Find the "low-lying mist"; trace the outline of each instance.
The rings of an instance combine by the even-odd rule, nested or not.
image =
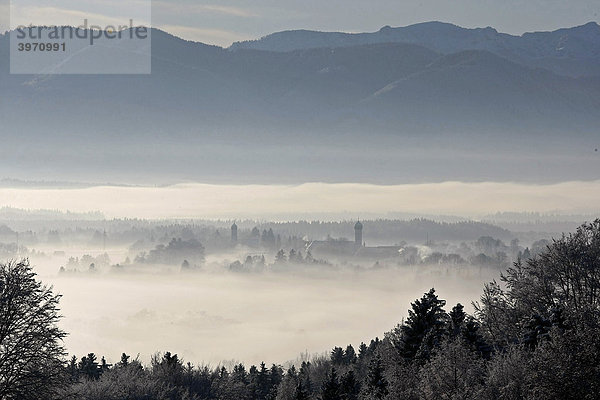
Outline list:
[[[34,263],[44,283],[54,285],[55,290],[61,294],[62,328],[71,334],[65,340],[69,353],[80,357],[90,352],[105,356],[109,362],[116,362],[123,351],[147,362],[156,351],[170,351],[193,363],[209,363],[213,365],[234,359],[248,363],[270,362],[281,363],[296,359],[302,352],[319,353],[330,350],[334,345],[359,344],[381,336],[406,317],[410,303],[432,287],[448,302],[448,310],[459,301],[470,309],[470,302],[479,298],[483,283],[498,277],[500,271],[492,268],[450,265],[422,266],[401,266],[384,269],[320,266],[302,267],[256,273],[236,273],[217,268],[214,259],[199,271],[180,272],[178,268],[151,267],[142,273],[105,271],[56,274],[57,264],[47,260]]]
[[[91,352],[117,363],[123,351],[147,364],[154,353],[170,351],[190,362],[217,364],[234,360],[250,364],[264,362],[284,364],[306,353],[323,353],[335,346],[358,345],[382,336],[405,318],[411,303],[433,287],[447,303],[448,312],[458,301],[471,311],[471,302],[478,300],[485,283],[498,278],[501,271],[518,259],[534,256],[549,243],[550,236],[543,232],[517,234],[492,224],[473,221],[438,222],[421,218],[408,220],[363,219],[359,220],[278,222],[249,220],[225,221],[178,221],[126,219],[93,219],[95,215],[4,209],[6,225],[0,225],[0,259],[28,257],[42,281],[61,294],[62,329],[69,333],[65,343],[69,353],[79,358]],[[166,188],[167,196],[186,193]],[[143,193],[151,188],[125,188]],[[121,202],[127,204],[126,197],[119,197]]]

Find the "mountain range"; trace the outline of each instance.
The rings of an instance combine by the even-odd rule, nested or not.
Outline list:
[[[439,22],[427,22],[404,27],[393,28],[388,25],[373,33],[358,33],[320,32],[301,30],[278,32],[256,40],[235,43],[229,48],[233,50],[246,49],[285,52],[318,48],[334,48],[386,43],[406,43],[419,45],[442,54],[450,54],[468,50],[484,50],[518,63],[533,67],[545,68],[561,75],[577,77],[582,76],[600,76],[600,27],[594,21],[581,26],[546,32],[532,32],[517,36],[499,32],[490,27],[471,29],[463,28],[452,24]]]
[[[438,21],[399,28],[385,27],[374,33],[349,34],[306,31],[278,32],[255,41],[235,43],[227,49],[181,39],[156,29],[152,30],[152,75],[9,75],[9,33],[0,36],[0,131],[4,142],[0,154],[6,161],[5,177],[34,180],[46,173],[46,179],[144,181],[158,177],[165,180],[240,181],[352,181],[385,183],[428,180],[470,179],[534,180],[597,179],[598,157],[591,149],[600,147],[600,26],[593,22],[578,27],[513,36],[489,28],[467,29]]]

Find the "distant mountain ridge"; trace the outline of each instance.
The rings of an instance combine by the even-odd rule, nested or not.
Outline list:
[[[374,33],[356,33],[322,32],[303,30],[276,32],[260,39],[234,43],[229,50],[249,49],[282,52],[320,48],[333,48],[382,43],[407,43],[420,45],[440,53],[447,54],[468,50],[484,50],[529,66],[545,68],[562,75],[571,76],[587,76],[600,75],[600,26],[594,21],[581,26],[560,29],[550,32],[532,32],[518,36],[502,33],[490,27],[469,29],[443,22],[427,22],[403,27],[394,28],[387,26]]]
[[[245,48],[240,45],[227,49],[184,40],[159,30],[152,30],[152,75],[9,75],[8,35],[0,35],[0,131],[3,140],[0,156],[5,162],[4,176],[27,180],[140,182],[149,183],[144,177],[200,181],[304,182],[308,181],[388,183],[443,180],[530,179],[534,180],[599,179],[595,149],[600,147],[600,75],[576,75],[573,65],[593,71],[598,52],[588,51],[599,44],[596,24],[566,29],[565,56],[544,59],[560,31],[534,35],[538,43],[536,51],[520,48],[530,61],[519,61],[517,46],[510,47],[510,58],[498,54],[498,49],[452,49],[460,41],[449,34],[444,42],[440,39],[448,29],[456,35],[498,38],[493,44],[513,42],[491,29],[467,30],[447,24],[431,23],[411,27],[413,37],[429,38],[430,45],[400,42],[358,44],[280,51]],[[390,37],[408,36],[406,28],[391,28]],[[561,74],[553,70],[561,64],[574,73]],[[544,67],[530,65],[532,60],[546,63]],[[98,170],[107,171],[100,178],[92,174]],[[315,43],[302,39],[297,46]],[[332,45],[341,45],[335,33]],[[513,160],[507,164],[501,153]]]

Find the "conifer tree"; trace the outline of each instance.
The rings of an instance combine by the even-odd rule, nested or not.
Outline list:
[[[299,381],[298,385],[297,385],[294,397],[294,400],[309,400],[309,394],[305,387],[303,386],[302,381]]]
[[[330,374],[329,372],[323,385],[321,396],[321,400],[340,400],[340,386],[335,368],[331,368]]]
[[[440,341],[445,332],[449,317],[445,312],[443,308],[446,302],[438,298],[435,293],[435,289],[432,288],[429,292],[424,294],[421,299],[418,299],[411,303],[411,308],[408,312],[409,316],[404,324],[395,329],[391,337],[397,349],[403,357],[410,359],[417,357],[427,359],[432,348],[436,346]]]
[[[344,352],[343,361],[345,365],[349,365],[354,364],[357,360],[357,356],[355,351],[352,345],[347,345],[346,350]]]
[[[466,316],[463,305],[458,302],[452,309],[449,314],[450,322],[449,330],[451,335],[455,336],[459,334],[464,321],[465,321]]]
[[[332,351],[331,352],[331,357],[330,355],[331,362],[335,365],[340,365],[345,362],[344,361],[344,350],[340,347],[334,347]]]
[[[350,370],[341,377],[340,382],[340,395],[341,399],[346,400],[357,400],[360,392],[360,384],[356,378],[353,370]]]
[[[384,375],[384,369],[381,358],[377,355],[371,360],[364,388],[364,394],[367,399],[383,399],[388,393],[388,383]]]

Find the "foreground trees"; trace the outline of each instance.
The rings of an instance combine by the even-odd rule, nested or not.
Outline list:
[[[36,280],[28,261],[24,260],[19,262],[10,262],[0,265],[0,399],[52,399],[66,382],[63,362],[65,355],[62,340],[66,334],[56,325],[60,318],[58,307],[60,296],[53,294],[51,288],[46,287]]]
[[[554,241],[548,246],[546,251],[533,258],[526,260],[520,260],[501,277],[502,285],[495,282],[486,285],[480,303],[476,304],[476,315],[480,319],[487,334],[498,344],[521,342],[534,347],[548,336],[553,327],[562,332],[575,332],[585,330],[594,330],[600,328],[600,219],[583,225],[574,233]]]

